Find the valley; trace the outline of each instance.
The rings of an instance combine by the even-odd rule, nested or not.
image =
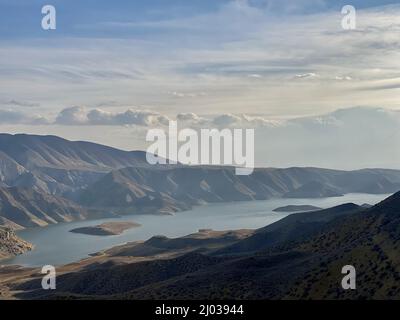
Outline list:
[[[400,288],[392,285],[400,278],[396,254],[392,254],[399,244],[397,219],[400,213],[400,193],[396,193],[368,209],[352,203],[346,203],[319,211],[293,214],[262,228],[224,231],[203,230],[183,237],[173,238],[157,236],[144,241],[136,241],[101,251],[89,258],[59,267],[56,291],[43,291],[40,286],[40,276],[37,269],[23,269],[15,267],[3,267],[0,271],[3,289],[9,298],[38,299],[183,299],[187,300],[206,299],[256,299],[352,299],[375,298],[397,299],[400,295]],[[347,291],[338,286],[342,276],[340,271],[343,264],[354,264],[362,281],[358,281],[358,290]],[[372,260],[375,266],[370,266]]]
[[[375,204],[389,195],[348,194],[342,197],[318,199],[277,199],[207,204],[193,207],[190,211],[177,212],[173,215],[140,214],[90,220],[81,220],[55,224],[43,227],[28,228],[17,232],[19,237],[35,245],[35,249],[24,254],[0,261],[0,265],[20,265],[28,267],[42,266],[47,264],[58,266],[81,260],[96,252],[129,242],[146,240],[156,235],[162,235],[171,238],[181,237],[196,232],[201,229],[225,230],[256,229],[269,225],[291,214],[286,212],[274,212],[273,209],[284,205],[297,204],[312,204],[317,207],[328,208],[348,202],[352,202],[360,205],[366,203]],[[130,229],[121,234],[104,237],[74,233],[70,233],[71,229],[88,227],[116,221],[139,223],[140,227]]]
[[[400,170],[368,169],[348,171],[307,167],[279,168],[256,168],[251,176],[236,176],[234,168],[216,166],[148,165],[144,151],[127,152],[92,143],[68,141],[54,136],[0,135],[0,229],[2,233],[0,245],[0,297],[17,299],[88,298],[131,299],[262,299],[342,297],[332,286],[336,278],[337,261],[344,263],[354,262],[364,269],[366,257],[386,261],[384,269],[365,270],[367,282],[377,272],[386,270],[380,279],[384,282],[390,269],[395,276],[397,263],[390,254],[397,248],[396,228],[386,216],[390,212],[397,213],[399,195],[389,196],[400,189]],[[39,267],[45,265],[58,266],[58,291],[49,293],[38,288],[40,277]],[[376,296],[397,296],[397,288],[385,288],[380,291],[364,293]],[[214,279],[213,288],[208,287],[210,277]],[[374,282],[371,288],[378,288],[381,282]]]

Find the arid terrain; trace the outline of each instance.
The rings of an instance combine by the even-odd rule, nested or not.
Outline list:
[[[17,236],[12,228],[0,226],[0,260],[3,259],[8,258],[15,255],[22,254],[27,251],[33,250],[33,245],[25,241]]]
[[[185,237],[175,239],[171,239],[161,236],[157,236],[143,242],[137,242],[129,243],[96,253],[86,259],[70,264],[58,267],[57,272],[58,275],[78,274],[98,267],[102,269],[114,266],[130,266],[137,263],[168,260],[173,259],[197,250],[208,250],[213,251],[246,238],[253,234],[253,230],[222,231],[204,230],[199,230],[199,232]],[[14,299],[21,298],[20,294],[24,294],[25,289],[19,290],[20,287],[30,286],[32,281],[40,286],[41,277],[43,276],[38,268],[24,268],[17,266],[2,266],[0,269],[0,297],[3,299]]]
[[[280,207],[278,211],[300,211],[260,229],[224,231],[202,230],[195,234],[173,239],[162,236],[155,236],[145,241],[128,243],[94,254],[86,259],[57,267],[57,290],[47,291],[41,288],[41,270],[14,266],[0,267],[0,285],[2,298],[29,299],[105,298],[110,299],[201,299],[368,298],[400,298],[396,283],[399,277],[397,256],[399,235],[400,193],[374,206],[347,203],[323,210],[305,205]],[[173,214],[202,204],[273,199],[339,197],[347,193],[390,194],[400,189],[400,170],[368,169],[350,171],[297,167],[284,169],[258,168],[249,176],[237,176],[232,167],[169,165],[148,166],[144,152],[128,152],[92,143],[69,141],[53,136],[13,135],[0,134],[0,205],[1,257],[17,255],[32,249],[31,245],[18,238],[13,230],[43,227],[52,224],[99,218],[112,218],[130,214]],[[338,286],[341,265],[355,264],[363,283],[357,292],[342,292]],[[91,226],[76,231],[93,234],[117,234],[135,225],[117,222]]]
[[[400,216],[400,193],[397,193],[377,205],[367,208],[350,203],[323,210],[293,214],[277,222],[257,230],[218,231],[206,230],[184,237],[173,239],[157,236],[143,242],[129,243],[99,252],[84,260],[57,268],[57,290],[47,292],[41,288],[40,270],[15,267],[2,267],[0,275],[3,298],[22,299],[310,299],[400,299],[400,288],[397,284],[400,277],[400,272],[397,252],[400,244],[399,220]],[[359,280],[357,290],[345,291],[340,284],[342,277],[341,270],[343,265],[355,265]]]

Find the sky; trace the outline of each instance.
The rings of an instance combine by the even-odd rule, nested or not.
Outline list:
[[[0,0],[0,132],[54,134],[70,139],[95,141],[128,150],[146,148],[144,138],[147,128],[163,126],[171,119],[179,119],[185,126],[226,127],[251,127],[256,129],[257,151],[256,164],[264,166],[312,165],[346,168],[369,167],[398,167],[397,147],[400,76],[400,5],[393,1],[352,0],[348,1],[302,0],[150,0],[115,1],[72,0]],[[56,7],[57,29],[45,31],[41,27],[41,8],[48,3]],[[343,30],[341,8],[349,3],[357,9],[357,29]],[[374,140],[375,156],[364,154]]]

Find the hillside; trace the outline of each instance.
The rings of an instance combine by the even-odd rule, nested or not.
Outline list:
[[[7,225],[16,229],[41,226],[62,222],[66,222],[91,218],[102,217],[107,215],[101,211],[89,210],[82,207],[67,199],[61,197],[40,192],[29,189],[17,188],[0,188],[0,225]]]
[[[340,196],[345,193],[358,192],[363,188],[366,193],[365,185],[372,184],[381,179],[389,179],[393,182],[380,190],[384,193],[391,193],[397,190],[394,186],[400,187],[400,172],[391,170],[369,170],[347,171],[321,169],[317,168],[257,169],[249,176],[236,176],[233,168],[221,167],[188,167],[166,168],[142,168],[126,168],[114,171],[103,177],[83,191],[80,197],[80,203],[87,206],[120,208],[153,206],[162,208],[165,203],[174,208],[170,211],[184,207],[207,203],[241,201],[264,200],[276,197],[282,197],[315,198]],[[370,192],[375,193],[376,189],[372,188]]]
[[[40,168],[53,168],[73,170],[106,171],[134,165],[147,165],[144,152],[129,152],[93,143],[80,141],[70,141],[54,136],[41,136],[21,134],[16,135],[4,134],[0,134],[0,151],[20,165],[29,170]]]
[[[55,136],[41,136],[21,134],[16,135],[0,134],[0,185],[11,187],[16,186],[29,188],[50,193],[63,194],[73,194],[92,183],[109,171],[130,166],[148,166],[144,152],[139,151],[129,152],[93,143],[79,141],[75,142],[66,140]]]
[[[334,197],[338,197],[343,196],[343,193],[337,188],[329,185],[329,183],[324,183],[320,181],[310,181],[297,188],[288,192],[283,195],[286,198],[317,198]]]
[[[398,252],[400,245],[400,193],[397,193],[375,206],[335,223],[327,228],[317,236],[299,245],[296,249],[300,251],[319,255],[319,263],[320,267],[307,270],[303,279],[299,280],[299,285],[287,294],[291,297],[322,298],[329,299],[335,298],[350,299],[400,299],[400,288],[397,284],[400,279],[400,259]],[[357,291],[343,291],[338,289],[336,285],[339,267],[347,264],[353,265],[357,272]]]
[[[347,216],[363,210],[363,208],[352,203],[348,203],[331,208],[318,211],[308,212],[304,212],[290,215],[272,224],[258,230],[250,237],[237,243],[220,250],[218,254],[241,254],[254,253],[262,250],[266,250],[285,243],[293,242],[297,242],[314,234],[320,231],[323,226],[332,221],[338,218]]]
[[[397,284],[400,279],[400,261],[397,253],[400,245],[400,192],[367,210],[350,213],[322,224],[318,228],[320,232],[281,242],[267,250],[263,249],[256,254],[239,256],[212,267],[206,268],[187,277],[176,278],[149,286],[135,289],[117,297],[134,299],[166,296],[178,299],[189,298],[272,299],[400,299],[400,288]],[[340,284],[342,277],[341,270],[343,265],[355,265],[357,273],[357,290],[343,290]],[[207,279],[213,279],[212,284],[207,285]],[[268,227],[257,231],[262,234]],[[248,242],[249,238],[239,242]]]
[[[54,136],[20,135],[0,134],[0,187],[16,187],[59,196],[76,201],[80,200],[83,205],[99,208],[118,208],[121,213],[170,213],[188,209],[194,205],[207,203],[269,199],[275,197],[306,197],[310,198],[336,196],[352,192],[377,193],[392,193],[400,188],[400,170],[368,169],[353,171],[345,171],[314,168],[256,169],[251,176],[236,176],[232,168],[213,166],[154,166],[147,164],[145,152],[137,151],[129,152],[93,143],[78,141],[70,141]]]
[[[38,280],[29,281],[14,288],[25,291],[20,297],[62,298],[69,297],[103,297],[122,299],[387,299],[400,299],[400,288],[397,284],[400,279],[400,261],[397,253],[400,246],[400,192],[380,203],[368,209],[349,204],[315,212],[294,214],[280,221],[235,240],[225,243],[225,247],[209,245],[203,239],[202,247],[194,246],[192,251],[178,251],[185,247],[185,238],[174,239],[154,238],[142,244],[129,244],[108,251],[109,259],[120,257],[154,255],[149,261],[141,262],[101,264],[95,263],[86,267],[84,271],[71,272],[60,277],[57,292],[47,293],[37,290]],[[343,290],[340,285],[343,276],[341,272],[342,266],[354,265],[357,271],[357,290]],[[179,255],[171,259],[165,258],[161,260],[156,256],[166,250]],[[209,244],[216,242],[211,239],[219,236],[210,234]]]

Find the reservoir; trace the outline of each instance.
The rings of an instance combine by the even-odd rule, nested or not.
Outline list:
[[[191,210],[177,213],[172,216],[148,215],[130,215],[119,218],[91,220],[57,224],[42,228],[36,228],[19,231],[18,235],[25,240],[35,245],[35,250],[8,260],[1,261],[0,264],[14,264],[33,267],[41,267],[45,265],[60,265],[77,261],[86,257],[90,254],[124,243],[140,240],[146,240],[156,235],[164,235],[170,237],[178,237],[194,233],[201,229],[225,230],[240,229],[253,229],[263,227],[279,220],[290,214],[273,212],[275,208],[288,205],[311,205],[323,208],[327,208],[345,203],[352,202],[359,205],[366,203],[373,205],[388,197],[390,195],[352,194],[347,194],[342,197],[338,197],[315,199],[275,199],[259,201],[211,204],[195,207]],[[73,233],[69,232],[71,229],[96,225],[112,221],[135,221],[143,226],[128,230],[120,235],[103,237]]]

